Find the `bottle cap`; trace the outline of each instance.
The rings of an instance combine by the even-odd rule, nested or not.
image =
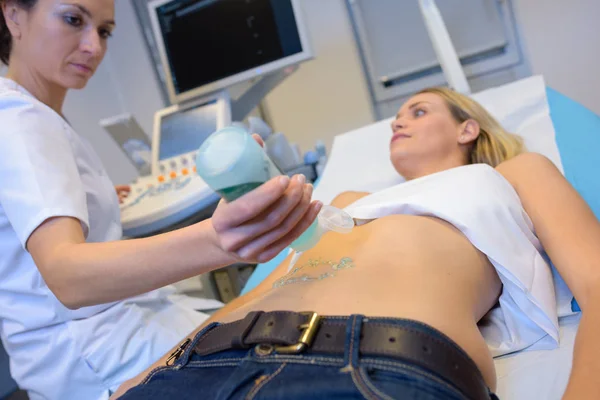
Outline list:
[[[196,154],[196,165],[202,178],[207,178],[203,175],[210,176],[215,176],[232,169],[239,160],[244,150],[249,135],[245,130],[235,126],[228,126],[217,131],[208,137],[200,147]]]
[[[324,205],[321,210],[318,216],[319,224],[324,228],[328,230],[333,231],[340,233],[350,233],[354,226],[354,221],[350,215],[344,211],[338,208],[328,205]]]

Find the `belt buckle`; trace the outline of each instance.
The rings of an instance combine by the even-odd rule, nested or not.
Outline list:
[[[302,312],[299,314],[308,316],[309,318],[308,322],[299,326],[298,328],[304,331],[296,344],[287,346],[274,346],[274,348],[278,353],[283,354],[297,354],[305,350],[309,346],[311,345],[318,328],[321,317],[315,312]]]

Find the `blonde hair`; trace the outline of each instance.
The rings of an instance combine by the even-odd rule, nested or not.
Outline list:
[[[444,87],[435,87],[422,90],[417,94],[426,93],[431,93],[440,96],[446,103],[452,115],[457,122],[462,123],[470,119],[477,121],[481,132],[471,148],[470,159],[470,164],[481,163],[486,163],[493,167],[525,151],[522,137],[508,132],[502,127],[498,121],[494,118],[477,102],[466,96]]]

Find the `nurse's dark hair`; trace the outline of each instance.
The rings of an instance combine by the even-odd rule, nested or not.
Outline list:
[[[2,10],[0,10],[0,61],[8,66],[9,63],[10,55],[12,48],[12,37],[7,25],[3,10],[5,4],[15,4],[21,8],[28,11],[34,7],[39,0],[0,0],[0,5],[2,6]]]

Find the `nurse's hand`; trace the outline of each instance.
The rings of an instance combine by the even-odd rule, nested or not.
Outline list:
[[[129,195],[131,191],[131,187],[128,185],[116,185],[115,188],[119,201],[119,203],[123,203],[124,199],[126,199],[128,195]]]
[[[212,217],[212,223],[219,246],[239,261],[263,263],[273,258],[288,246],[310,226],[315,219],[322,206],[321,202],[311,202],[313,188],[311,184],[306,184],[304,175],[296,175],[290,179],[286,176],[280,176],[272,179],[249,193],[230,203],[221,201]],[[253,135],[258,142],[262,145],[259,135]]]

